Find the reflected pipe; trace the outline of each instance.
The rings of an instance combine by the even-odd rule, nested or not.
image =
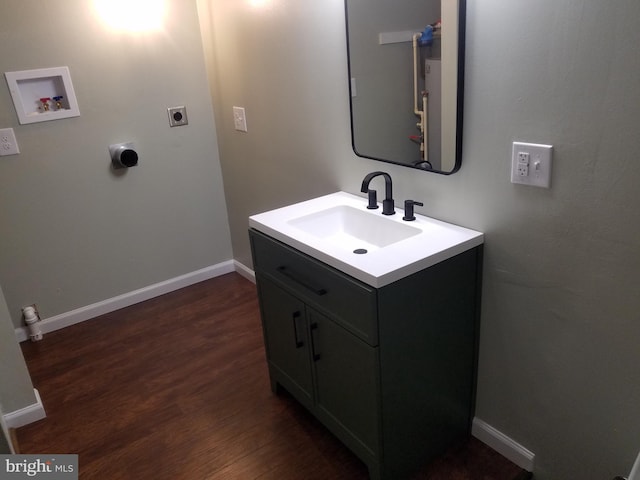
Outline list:
[[[419,50],[418,41],[422,34],[421,33],[417,33],[412,36],[413,56],[414,103],[414,112],[421,120],[416,124],[420,132],[420,148],[421,158],[428,163],[427,132],[427,113],[428,97],[427,92],[422,92],[422,110],[419,109],[418,102],[418,77],[420,68],[419,64]]]

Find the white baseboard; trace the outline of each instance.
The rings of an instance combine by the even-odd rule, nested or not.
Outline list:
[[[128,306],[186,287],[190,285],[235,271],[234,261],[230,260],[192,272],[130,292],[83,307],[74,310],[41,320],[40,327],[43,334],[67,327]],[[18,342],[26,341],[29,337],[27,326],[15,328],[15,334]]]
[[[38,390],[34,388],[34,392],[36,400],[36,403],[15,411],[4,414],[3,417],[4,422],[7,428],[17,428],[34,422],[42,419],[46,417],[46,413],[39,394]]]
[[[256,283],[254,270],[253,270],[241,263],[235,260],[234,261],[235,271],[239,274],[253,283]]]
[[[472,423],[472,435],[486,444],[512,462],[527,471],[532,472],[533,470],[535,455],[527,449],[516,442],[485,422],[475,417]]]

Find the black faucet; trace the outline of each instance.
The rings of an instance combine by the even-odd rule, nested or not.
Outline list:
[[[405,209],[404,207],[405,214],[403,217],[404,222],[405,221],[415,221],[416,219],[415,215],[414,214],[414,206],[423,206],[424,204],[420,202],[412,200],[405,200],[404,205]]]
[[[382,215],[391,215],[395,214],[394,203],[392,196],[392,179],[388,173],[380,171],[376,171],[366,175],[362,183],[361,192],[369,194],[369,206],[366,208],[374,208],[372,205],[372,196],[374,199],[375,204],[375,193],[373,196],[370,194],[369,185],[372,179],[378,176],[383,176],[385,180],[385,198],[383,201],[383,208]]]

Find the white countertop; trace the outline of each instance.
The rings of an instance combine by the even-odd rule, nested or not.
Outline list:
[[[408,222],[402,219],[404,214],[402,209],[396,208],[396,215],[382,216],[381,209],[367,210],[367,199],[344,192],[337,192],[331,194],[251,216],[249,220],[249,226],[307,254],[373,287],[379,288],[482,244],[484,240],[483,233],[423,216],[415,213],[416,220]],[[377,215],[376,224],[385,225],[385,222],[397,222],[420,230],[416,234],[387,245],[372,249],[365,254],[356,254],[352,245],[347,242],[341,243],[325,239],[297,227],[302,217],[327,210],[343,204],[361,210],[369,215]]]

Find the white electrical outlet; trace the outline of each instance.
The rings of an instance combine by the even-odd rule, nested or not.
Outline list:
[[[244,132],[248,132],[247,127],[245,111],[244,107],[239,107],[233,106],[234,124],[236,130]]]
[[[5,129],[0,129],[0,156],[15,155],[20,153],[19,149],[14,132],[12,128]]]
[[[520,177],[525,177],[529,175],[530,154],[526,152],[518,152],[517,175]]]
[[[550,188],[550,182],[553,145],[536,144],[519,142],[513,142],[512,152],[511,179],[512,183],[528,185],[545,188]]]

